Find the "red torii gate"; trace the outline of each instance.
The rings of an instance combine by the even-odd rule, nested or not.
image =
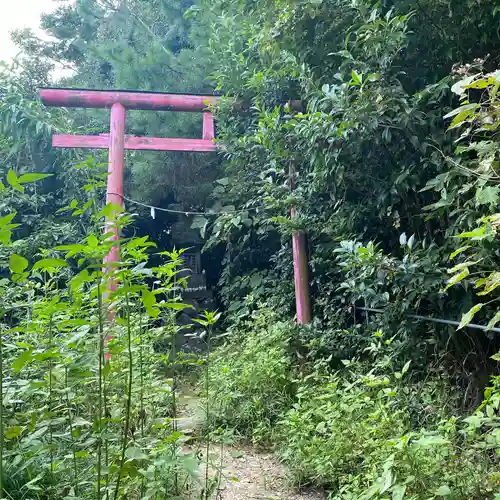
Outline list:
[[[107,195],[106,202],[121,206],[123,202],[123,191],[125,150],[183,151],[204,152],[218,151],[219,147],[214,142],[215,135],[214,118],[209,108],[217,102],[217,97],[206,95],[196,95],[117,90],[113,91],[57,88],[43,88],[38,91],[42,101],[46,106],[84,108],[111,108],[110,133],[97,136],[85,136],[57,134],[53,136],[52,147],[70,148],[109,149],[109,157]],[[187,112],[203,112],[203,128],[202,139],[166,138],[125,136],[126,110],[141,110]],[[296,231],[293,236],[294,271],[298,324],[311,323],[311,313],[309,293],[308,267],[304,233]],[[121,257],[118,243],[105,258],[105,264],[117,263]],[[120,241],[119,229],[109,224],[108,220],[107,225],[114,241]],[[292,207],[292,218],[295,213]]]

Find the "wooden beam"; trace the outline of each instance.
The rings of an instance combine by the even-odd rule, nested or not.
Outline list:
[[[312,317],[310,293],[309,280],[309,271],[306,241],[306,234],[302,231],[294,231],[292,234],[292,241],[296,303],[297,324],[310,324],[312,321]],[[295,165],[292,163],[289,170],[290,188],[291,190],[295,189],[296,179],[296,174]],[[296,211],[293,205],[290,210],[292,220],[296,217]]]
[[[126,110],[123,105],[117,103],[112,106],[110,120],[110,126],[111,134],[105,138],[109,152],[109,156],[107,186],[107,196],[106,203],[115,205],[122,206],[123,202],[124,171],[125,157],[125,149],[124,145],[126,116]],[[112,265],[120,261],[120,248],[117,243],[105,257],[104,262],[108,272],[113,272]],[[115,216],[106,219],[106,224],[105,233],[112,233],[111,239],[118,242],[120,238],[120,231],[116,224]],[[116,291],[117,285],[116,281],[112,280],[108,283],[109,291],[113,292]]]
[[[122,104],[126,109],[164,111],[206,112],[219,98],[212,96],[159,93],[147,93],[141,92],[119,91],[81,90],[47,88],[38,90],[43,103],[47,106],[82,108],[111,108],[114,103]]]
[[[203,139],[206,140],[213,140],[215,137],[215,127],[214,118],[213,114],[209,112],[205,112],[204,114],[203,112]]]
[[[125,150],[132,150],[171,151],[183,151],[210,152],[222,149],[219,145],[215,144],[212,140],[198,139],[164,138],[125,136]],[[52,147],[64,148],[108,149],[110,143],[109,134],[95,136],[73,135],[59,134],[53,136],[52,143]]]

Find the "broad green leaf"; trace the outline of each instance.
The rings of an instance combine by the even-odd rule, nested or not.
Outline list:
[[[406,492],[407,486],[405,485],[400,484],[396,484],[391,488],[392,496],[392,500],[403,500],[404,497]]]
[[[435,491],[435,495],[440,496],[450,496],[452,493],[450,489],[447,485],[442,485]]]
[[[478,75],[471,75],[457,82],[451,87],[451,91],[456,94],[460,96],[464,95],[465,93],[465,89],[468,85],[472,83],[477,76]]]
[[[10,168],[7,174],[7,182],[12,186],[19,184],[19,182],[17,176],[13,170],[11,169]]]
[[[188,304],[177,302],[167,302],[165,305],[165,307],[176,310],[181,310],[189,308],[193,308],[193,306]]]
[[[127,449],[125,454],[128,459],[135,460],[147,460],[149,456],[145,454],[141,449],[137,447],[132,446],[128,448]]]
[[[93,234],[92,234],[88,236],[87,241],[88,245],[93,248],[97,247],[99,245],[99,241],[97,237]]]
[[[12,169],[9,169],[7,176],[7,181],[12,188],[22,193],[24,192],[24,187],[20,184],[18,179],[15,173]]]
[[[477,293],[479,296],[483,296],[489,294],[493,291],[500,286],[500,272],[496,271],[490,274],[484,278],[477,280],[475,287],[477,289],[483,287],[482,291]]]
[[[73,244],[71,245],[64,245],[58,246],[54,249],[56,250],[65,251],[67,252],[67,258],[72,257],[79,254],[84,254],[87,249],[86,245],[80,244]]]
[[[480,89],[484,89],[491,85],[495,83],[495,79],[493,77],[489,77],[487,78],[482,78],[476,81],[465,86],[465,89],[469,89],[473,88]]]
[[[156,297],[154,293],[148,290],[143,290],[142,295],[142,300],[145,308],[147,309],[153,307],[156,303]]]
[[[87,269],[85,269],[72,278],[70,285],[73,291],[75,291],[79,289],[84,283],[92,281],[92,279]]]
[[[479,205],[497,205],[499,200],[500,190],[500,186],[485,186],[477,189],[475,197],[476,203]]]
[[[10,223],[16,215],[16,212],[13,212],[1,218],[0,219],[0,228],[2,228],[10,224]]]
[[[474,105],[474,107],[469,109],[465,109],[455,116],[451,123],[449,127],[449,130],[451,130],[458,127],[463,124],[463,122],[472,117],[475,115],[475,112],[479,105]]]
[[[33,354],[31,350],[26,350],[13,361],[11,365],[12,370],[16,373],[17,373],[21,372],[24,367],[33,359]]]
[[[497,311],[497,312],[494,316],[489,322],[487,326],[488,329],[494,328],[496,325],[500,320],[500,311]]]
[[[41,492],[45,491],[42,488],[42,487],[36,485],[36,484],[32,482],[25,484],[25,487],[31,491]]]
[[[459,264],[448,270],[448,273],[451,274],[456,273],[464,269],[467,269],[471,266],[473,266],[481,262],[484,259],[478,259],[480,260],[472,261],[467,261]]]
[[[92,425],[92,423],[91,422],[80,417],[76,417],[73,423],[74,426],[81,427],[91,427]]]
[[[478,109],[479,105],[480,104],[473,103],[471,104],[467,104],[459,107],[453,110],[444,116],[443,119],[448,119],[458,115],[461,113],[469,111]]]
[[[35,182],[46,178],[52,176],[52,174],[29,173],[28,173],[20,176],[17,180],[19,184]]]
[[[158,318],[158,315],[159,317],[161,311],[160,310],[158,307],[150,307],[145,309],[149,317],[154,318]]]
[[[11,254],[9,260],[9,267],[12,273],[16,274],[20,274],[24,272],[28,266],[29,263],[27,259],[23,257],[16,254]]]
[[[45,269],[51,269],[59,267],[67,267],[68,265],[65,260],[61,259],[51,258],[46,258],[36,262],[33,266],[32,270]]]
[[[0,243],[4,245],[8,245],[10,242],[11,241],[12,233],[10,230],[2,229],[4,230],[0,230]]]
[[[12,224],[10,223],[15,216],[17,212],[13,212],[1,218],[0,219],[0,243],[7,245],[10,243],[12,235],[12,229],[19,227],[19,224]]]
[[[468,312],[463,315],[460,324],[457,329],[459,329],[463,328],[472,321],[476,313],[482,308],[484,304],[480,303],[472,307]]]
[[[430,435],[432,436],[423,436],[417,440],[412,443],[412,445],[419,447],[438,446],[449,444],[449,440],[446,439],[441,436],[434,436]]]
[[[10,427],[6,427],[4,435],[7,440],[15,439],[19,437],[20,437],[22,433],[24,428],[20,426],[14,426]]]
[[[467,246],[463,246],[453,252],[450,256],[450,260],[452,260],[458,255],[462,253],[472,247],[469,245],[465,245]]]
[[[352,70],[352,79],[353,83],[357,85],[361,85],[362,83],[362,75],[359,74],[356,70]]]
[[[459,283],[469,275],[470,273],[468,268],[465,268],[464,270],[459,273],[456,274],[449,279],[445,288],[445,291],[449,289],[451,287]]]
[[[78,331],[74,334],[73,336],[66,341],[66,344],[71,347],[77,346],[79,342],[83,339],[89,335],[88,330],[89,329],[82,329]]]
[[[459,238],[470,238],[474,240],[478,240],[482,239],[485,235],[486,231],[486,226],[482,226],[478,228],[477,228],[472,231],[465,232],[460,234],[455,237]]]

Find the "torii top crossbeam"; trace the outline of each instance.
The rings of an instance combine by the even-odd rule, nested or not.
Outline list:
[[[199,95],[119,90],[97,90],[50,88],[44,88],[39,90],[43,104],[51,106],[82,108],[111,108],[114,103],[122,104],[126,109],[141,110],[166,111],[199,112],[205,111],[208,105],[213,104],[217,98],[211,95]]]
[[[166,151],[188,151],[205,152],[216,151],[218,147],[214,143],[214,122],[212,113],[207,109],[217,101],[217,97],[206,95],[177,94],[118,90],[114,91],[53,88],[43,88],[38,91],[42,101],[46,106],[84,108],[112,108],[116,105],[128,110],[172,111],[181,112],[203,112],[203,139],[163,138],[125,136],[124,149]],[[74,148],[108,149],[110,142],[109,135],[88,136],[58,134],[53,136],[53,147]]]

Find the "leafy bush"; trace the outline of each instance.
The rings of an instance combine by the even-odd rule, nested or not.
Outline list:
[[[210,426],[235,429],[258,444],[273,444],[290,468],[297,483],[324,487],[331,491],[331,499],[407,498],[418,499],[436,498],[473,499],[492,498],[498,487],[495,461],[491,455],[498,450],[499,436],[497,431],[500,394],[497,380],[486,392],[485,402],[471,417],[462,420],[453,416],[455,397],[448,378],[433,376],[422,382],[410,371],[411,360],[398,371],[391,365],[392,341],[379,331],[372,334],[371,343],[364,353],[351,361],[344,360],[345,367],[333,374],[327,361],[297,363],[296,337],[290,324],[279,322],[271,311],[264,309],[253,314],[250,320],[237,322],[228,332],[230,340],[216,350],[210,368]]]
[[[397,409],[398,387],[395,377],[367,375],[356,375],[350,378],[331,375],[303,381],[298,390],[298,401],[280,422],[279,435],[282,456],[293,470],[297,481],[331,488],[334,499],[375,498],[428,498],[434,495],[460,499],[485,498],[492,494],[494,486],[490,477],[492,467],[484,453],[464,444],[456,419],[450,418],[434,428],[411,432],[407,411]]]
[[[188,306],[180,302],[180,292],[187,279],[178,276],[182,252],[163,252],[154,267],[150,266],[152,244],[145,238],[120,239],[120,266],[103,269],[102,261],[116,243],[100,233],[105,218],[122,229],[131,219],[109,204],[101,209],[92,198],[81,206],[76,199],[64,210],[76,215],[89,212],[90,227],[88,236],[77,243],[41,251],[43,258],[32,261],[14,252],[15,212],[0,219],[0,246],[8,257],[0,261],[11,274],[0,281],[2,319],[0,341],[0,450],[0,493],[13,498],[177,498],[193,486],[200,460],[182,449],[184,434],[177,429],[175,398],[176,379],[166,380],[159,367],[169,368],[176,360],[156,349],[159,339],[169,334],[173,346],[178,331],[174,321],[175,312]],[[18,176],[10,169],[0,197],[25,189],[23,185],[47,177],[41,173]],[[89,180],[89,193],[98,187],[102,176],[98,174]],[[147,281],[155,279],[154,291]],[[153,327],[158,321],[163,325],[161,329]],[[117,284],[111,291],[110,282]]]
[[[431,377],[424,381],[412,382],[411,361],[407,362],[399,372],[391,368],[392,339],[386,340],[383,332],[377,331],[372,336],[372,344],[361,357],[343,363],[347,366],[333,375],[328,368],[315,367],[315,371],[297,381],[296,403],[280,420],[276,437],[282,457],[291,466],[297,483],[308,483],[329,488],[333,499],[406,498],[422,499],[437,496],[460,499],[485,498],[491,497],[498,487],[495,471],[496,464],[490,453],[498,451],[499,438],[497,413],[500,403],[497,379],[485,393],[486,399],[482,405],[471,417],[462,420],[451,416],[455,401],[452,388],[445,378]]]
[[[270,310],[262,310],[253,314],[250,320],[235,325],[229,332],[229,341],[217,349],[209,368],[210,378],[210,426],[232,427],[256,443],[262,443],[270,438],[273,424],[277,421],[284,408],[288,408],[291,403],[292,384],[291,367],[291,359],[287,349],[294,328],[290,322],[280,322]]]
[[[381,439],[388,439],[404,429],[402,413],[389,410],[390,400],[393,396],[387,380],[371,379],[369,385],[360,379],[353,383],[333,375],[317,375],[301,381],[297,394],[297,401],[280,422],[280,437],[286,445],[282,447],[283,457],[292,467],[299,482],[311,482],[317,485],[340,486],[342,481],[360,467],[363,456],[372,454],[379,446]]]

